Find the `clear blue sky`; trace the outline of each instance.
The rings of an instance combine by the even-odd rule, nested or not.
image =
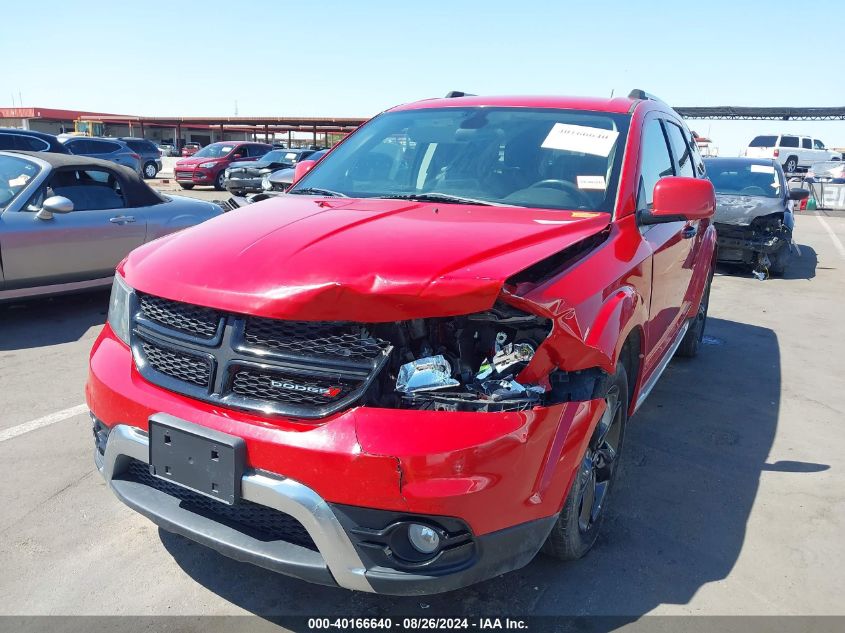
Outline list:
[[[36,3],[8,2],[2,10],[0,106],[22,97],[22,104],[143,115],[232,115],[237,101],[240,115],[369,116],[395,104],[443,94],[454,89],[483,94],[558,94],[593,95],[626,94],[636,86],[658,95],[672,105],[845,106],[842,51],[845,46],[845,1],[813,0],[811,9],[784,0],[687,2],[623,1],[581,2],[517,0],[394,2],[375,1],[175,2],[131,3],[45,0]],[[722,122],[692,121],[693,130],[710,135],[725,154],[735,154],[753,135],[770,131],[815,133],[830,146],[845,146],[845,123]],[[838,57],[827,77],[812,71],[816,61]]]

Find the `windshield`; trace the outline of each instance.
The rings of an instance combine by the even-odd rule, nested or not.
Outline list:
[[[451,107],[388,112],[371,120],[325,157],[318,167],[297,183],[290,193],[361,197],[404,198],[544,208],[612,211],[629,119],[628,115],[571,110],[483,107]]]
[[[707,176],[713,184],[717,194],[755,196],[771,198],[779,198],[782,194],[782,186],[780,178],[774,165],[765,165],[733,160],[720,160],[705,160]]]
[[[260,160],[263,162],[278,162],[287,163],[292,165],[292,161],[286,158],[287,151],[283,150],[274,150],[265,154]]]
[[[23,191],[26,185],[42,170],[37,164],[21,158],[10,156],[0,155],[0,210],[4,209]]]
[[[215,158],[225,156],[229,154],[233,150],[235,146],[231,144],[211,144],[201,149],[194,154],[194,157],[198,158],[209,157]],[[191,147],[189,145],[185,147]]]

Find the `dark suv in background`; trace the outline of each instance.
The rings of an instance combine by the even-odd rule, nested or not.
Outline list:
[[[153,142],[142,138],[120,137],[117,139],[123,142],[136,153],[140,156],[141,162],[141,173],[144,178],[149,179],[155,178],[157,174],[162,168],[161,153],[158,147]]]
[[[0,150],[12,150],[27,151],[48,152],[69,154],[70,153],[65,147],[54,135],[38,132],[13,128],[0,128]]]

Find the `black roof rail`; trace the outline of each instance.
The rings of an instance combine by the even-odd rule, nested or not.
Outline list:
[[[641,89],[634,89],[629,93],[628,98],[632,99],[649,100],[658,101],[663,103],[663,100],[656,96]]]
[[[478,96],[471,93],[467,93],[460,91],[449,91],[445,96],[445,98],[455,98],[469,96]]]

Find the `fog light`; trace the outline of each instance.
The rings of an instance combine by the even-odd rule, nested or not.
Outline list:
[[[440,545],[440,537],[436,531],[428,526],[419,524],[411,524],[408,529],[408,537],[410,542],[415,549],[421,553],[426,554],[430,554],[436,551]]]

